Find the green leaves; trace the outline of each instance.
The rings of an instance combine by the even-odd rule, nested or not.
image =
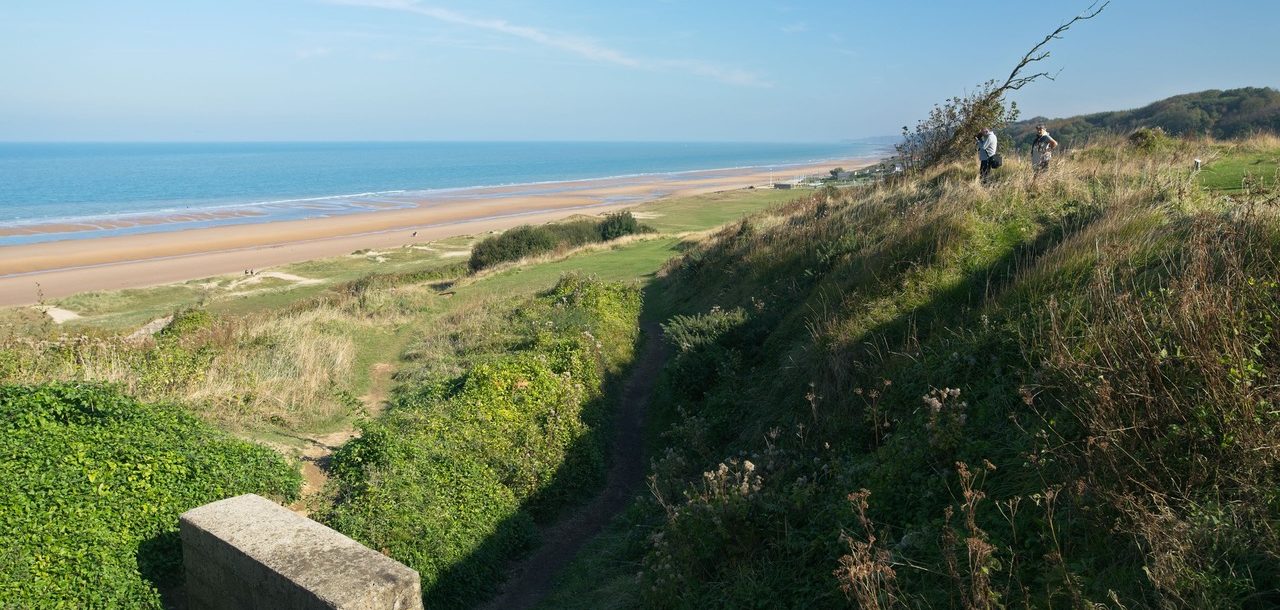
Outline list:
[[[589,243],[610,241],[627,235],[652,232],[652,228],[640,224],[632,214],[626,211],[608,215],[601,221],[585,220],[537,225],[522,225],[482,241],[473,248],[469,264],[470,269],[474,272],[505,262],[517,261],[523,258],[545,254],[561,249],[578,247]]]
[[[250,492],[291,499],[299,487],[299,474],[272,451],[229,438],[174,407],[139,403],[110,387],[87,384],[50,384],[38,386],[0,386],[0,490],[0,573],[0,607],[160,607],[156,585],[177,579],[182,560],[176,534],[178,515],[188,509],[233,495]]]

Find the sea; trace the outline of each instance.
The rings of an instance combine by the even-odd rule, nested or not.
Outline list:
[[[469,189],[519,185],[543,185],[603,178],[676,175],[694,170],[768,168],[785,172],[786,167],[837,159],[875,158],[887,152],[884,140],[805,144],[785,143],[421,142],[265,143],[0,143],[0,246],[223,225],[312,218],[407,207],[431,196],[463,196]],[[57,232],[40,229],[60,224]],[[167,216],[166,222],[144,221]]]

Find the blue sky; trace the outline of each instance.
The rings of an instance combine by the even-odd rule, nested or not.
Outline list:
[[[0,140],[604,140],[829,141],[893,133],[924,114],[933,103],[1006,73],[1025,49],[1088,3],[1081,1],[861,1],[647,0],[613,3],[585,0],[93,0],[61,0],[0,3]],[[1048,67],[1063,69],[1057,81],[1037,83],[1015,96],[1025,115],[1057,116],[1138,106],[1169,95],[1212,88],[1280,85],[1280,49],[1272,29],[1280,20],[1280,1],[1116,0],[1098,19],[1080,24],[1054,45]]]

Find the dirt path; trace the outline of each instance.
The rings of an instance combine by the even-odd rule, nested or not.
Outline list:
[[[328,480],[328,463],[334,451],[359,434],[353,426],[325,435],[304,437],[307,444],[300,454],[303,483],[299,499],[288,508],[307,516],[312,508],[311,503],[323,490]],[[395,366],[389,363],[379,362],[372,366],[368,393],[360,398],[369,417],[374,417],[383,410],[389,393]]]
[[[66,322],[81,318],[82,316],[76,312],[69,310],[52,306],[40,306],[35,307],[50,317],[55,324],[62,324]]]
[[[138,342],[155,335],[169,325],[174,320],[174,315],[171,314],[166,316],[153,320],[144,325],[126,337],[126,341],[133,342]]]
[[[643,328],[646,338],[642,353],[626,384],[618,407],[615,432],[612,443],[611,464],[605,488],[587,505],[556,523],[539,529],[542,545],[509,571],[507,581],[497,596],[483,607],[489,609],[521,609],[534,607],[550,592],[556,575],[573,559],[584,544],[602,530],[627,504],[644,479],[645,467],[643,456],[643,426],[645,414],[658,374],[666,360],[658,324],[645,324]]]

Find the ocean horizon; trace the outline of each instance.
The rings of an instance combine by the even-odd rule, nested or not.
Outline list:
[[[173,143],[0,143],[0,230],[0,246],[216,226],[315,218],[414,206],[422,197],[465,199],[471,190],[564,183],[559,188],[571,190],[575,181],[672,176],[695,171],[777,168],[782,178],[788,167],[833,160],[876,157],[889,152],[883,138],[833,143],[494,142],[235,142]],[[40,229],[60,225],[56,233]]]

